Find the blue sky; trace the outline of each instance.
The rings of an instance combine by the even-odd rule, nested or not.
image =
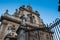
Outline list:
[[[35,10],[39,11],[40,15],[40,16],[43,20],[45,24],[49,23],[48,24],[53,22],[56,18],[60,18],[60,12],[58,12],[58,7],[59,3],[58,5],[58,0],[0,0],[0,16],[4,14],[5,10],[8,9],[9,10],[9,14],[13,14],[15,11],[15,9],[18,9],[21,5],[25,5],[26,6],[30,4],[35,12]]]

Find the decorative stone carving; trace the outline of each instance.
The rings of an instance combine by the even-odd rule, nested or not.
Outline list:
[[[9,15],[8,12],[8,10],[6,10],[7,11],[3,14],[6,15],[4,16]]]
[[[27,7],[27,10],[32,11],[32,8],[29,4]]]
[[[13,16],[18,17],[19,13],[18,9],[16,9],[15,14],[14,12]]]

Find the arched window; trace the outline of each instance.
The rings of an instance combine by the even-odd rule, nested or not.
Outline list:
[[[30,22],[33,23],[33,19],[31,15],[30,18]]]
[[[35,16],[31,16],[33,17],[33,23],[36,23]]]
[[[47,35],[46,34],[46,39],[49,40],[49,36]]]
[[[29,17],[29,21],[32,23],[33,23],[33,19],[32,14],[28,14],[27,16]]]

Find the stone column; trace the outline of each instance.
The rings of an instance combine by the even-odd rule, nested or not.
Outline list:
[[[17,40],[25,40],[25,36],[26,38],[24,30],[20,30],[20,32],[19,32]]]
[[[40,33],[41,32],[37,31],[37,40],[40,40]]]

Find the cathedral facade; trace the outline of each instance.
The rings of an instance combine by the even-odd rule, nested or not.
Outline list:
[[[53,32],[50,31],[48,27],[47,28],[43,21],[40,17],[40,15],[38,11],[33,11],[32,7],[28,5],[26,8],[23,4],[19,9],[19,11],[17,8],[14,14],[13,15],[9,15],[8,10],[6,10],[6,13],[5,11],[4,16],[1,16],[0,21],[1,21],[0,30],[0,40],[53,40]]]

